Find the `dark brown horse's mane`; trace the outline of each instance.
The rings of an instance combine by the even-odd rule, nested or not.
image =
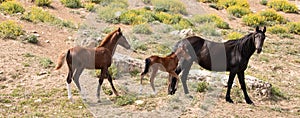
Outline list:
[[[107,43],[118,30],[117,28],[116,30],[108,34],[101,42],[97,47],[100,47]]]
[[[225,44],[231,45],[242,44],[244,44],[242,43],[246,41],[250,38],[254,38],[251,36],[255,33],[250,33],[248,34],[243,37],[239,39],[226,41]]]

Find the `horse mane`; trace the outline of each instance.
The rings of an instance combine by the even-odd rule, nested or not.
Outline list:
[[[231,45],[242,44],[248,40],[250,38],[254,38],[251,36],[255,33],[250,33],[248,34],[243,37],[239,39],[233,40],[229,40],[224,43],[227,45]]]
[[[101,47],[107,43],[108,42],[109,42],[112,37],[118,30],[118,29],[108,34],[101,42],[97,47]]]

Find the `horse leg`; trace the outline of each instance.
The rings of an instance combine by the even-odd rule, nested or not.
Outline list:
[[[70,84],[72,81],[73,72],[70,68],[67,79],[66,82],[67,80],[66,86],[67,84],[68,98],[68,99],[72,101],[72,97]]]
[[[143,88],[142,81],[144,77],[147,73],[143,73],[141,74],[140,83],[140,95],[142,92]]]
[[[173,91],[175,88],[176,80],[175,76],[173,79],[171,75],[170,82],[170,88],[168,90],[168,94],[172,95],[175,94],[175,91]],[[180,66],[178,66],[175,71],[175,72],[178,76],[182,70],[182,67]]]
[[[80,83],[79,82],[79,78],[82,73],[84,69],[85,68],[77,68],[73,79],[77,87],[83,96],[83,99],[85,99],[85,94],[81,89]]]
[[[169,72],[169,74],[170,74],[174,77],[176,78],[176,88],[173,90],[176,91],[178,87],[179,79],[178,75],[173,71]]]
[[[101,75],[97,77],[99,77],[99,82],[97,90],[97,94],[96,95],[98,99],[98,103],[102,102],[101,101],[100,98],[100,94],[101,86],[103,82],[105,74],[103,70],[103,68],[101,71]]]
[[[227,85],[226,99],[227,102],[232,103],[233,103],[233,101],[230,96],[230,93],[232,86],[236,73],[232,72],[230,72],[229,77],[229,79]]]
[[[115,88],[113,84],[113,81],[111,75],[110,75],[108,70],[106,70],[106,74],[108,75],[108,81],[109,81],[115,95],[118,96],[119,96],[119,95]]]
[[[153,93],[156,94],[155,86],[154,85],[154,81],[156,74],[158,70],[158,68],[156,67],[154,67],[153,66],[152,71],[150,78],[150,84],[153,90]]]
[[[168,91],[167,89],[168,93],[171,91],[172,91],[171,88],[171,82],[172,76],[173,75],[169,74],[168,81]]]
[[[248,105],[249,104],[253,104],[252,100],[250,99],[247,93],[245,81],[244,78],[245,80],[244,75],[244,71],[242,72],[237,73],[238,77],[241,87],[241,88],[243,91],[245,99]]]
[[[181,80],[185,95],[186,94],[190,93],[189,92],[187,85],[187,78],[191,67],[193,63],[193,61],[186,61],[186,60],[182,62],[180,66],[181,66],[181,68],[179,67],[177,68],[175,72],[176,72],[176,73],[178,76],[182,68],[183,71],[181,76]],[[172,90],[171,95],[174,94],[175,94],[176,90],[174,89],[175,87],[175,83],[174,83],[176,78],[174,77],[172,80],[172,86],[173,92]]]

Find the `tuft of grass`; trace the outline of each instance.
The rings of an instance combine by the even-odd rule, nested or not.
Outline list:
[[[195,32],[199,32],[204,35],[209,36],[219,36],[222,34],[215,29],[217,29],[215,25],[216,24],[210,23],[205,23],[199,26],[195,29],[194,30]]]
[[[8,21],[4,21],[0,23],[0,38],[6,38],[15,39],[19,36],[24,34],[24,31],[23,31],[21,26],[16,23],[17,22],[10,20],[6,20]]]
[[[298,7],[294,4],[291,3],[286,0],[270,0],[269,2],[268,0],[267,6],[274,9],[278,11],[282,11],[288,13],[297,13],[298,9]]]
[[[247,0],[218,0],[217,4],[219,8],[223,8],[227,9],[229,7],[237,5],[235,6],[237,6],[249,8],[249,4]]]
[[[269,0],[261,0],[260,3],[262,5],[267,5],[268,1]]]
[[[128,95],[118,96],[116,98],[115,104],[119,105],[120,106],[124,106],[133,104],[135,101],[136,100],[138,99],[133,95],[131,94],[126,94]]]
[[[265,19],[266,18],[258,14],[249,14],[247,15],[246,15],[242,17],[242,21],[245,25],[255,27],[255,26],[259,26],[264,25]]]
[[[281,91],[279,87],[273,85],[271,89],[271,96],[270,96],[272,100],[277,101],[281,99],[287,99],[286,95]]]
[[[85,3],[84,6],[84,7],[87,11],[94,12],[96,8],[95,7],[95,3],[91,2],[87,2],[89,3]]]
[[[34,0],[34,3],[38,6],[50,6],[50,5],[52,2],[52,0]]]
[[[199,93],[204,92],[208,89],[208,83],[206,82],[200,82],[197,84],[196,91],[197,92],[201,92]]]
[[[130,71],[130,75],[133,77],[135,77],[139,75],[140,71],[137,69],[132,70],[134,71]]]
[[[40,65],[44,68],[48,68],[53,66],[53,61],[52,63],[51,59],[47,58],[41,58],[39,64],[40,62]]]
[[[71,8],[81,8],[82,6],[82,4],[80,0],[60,0],[62,4],[66,7]]]
[[[117,66],[113,63],[108,69],[109,73],[113,79],[117,77],[118,75],[118,70]]]
[[[25,10],[22,5],[18,2],[14,1],[7,1],[0,4],[0,10],[6,14],[11,14],[20,13],[24,13],[25,11]]]
[[[28,38],[27,36],[25,40],[30,43],[35,44],[39,43],[38,42],[37,36],[33,35],[29,35]]]
[[[112,95],[113,93],[107,86],[103,85],[102,84],[102,89],[105,94],[108,95]]]
[[[120,22],[119,20],[121,13],[125,11],[126,10],[128,6],[127,1],[123,0],[122,0],[118,2],[112,2],[106,5],[102,6],[101,5],[98,9],[97,7],[96,13],[97,11],[98,16],[100,19],[105,21],[106,22],[111,23],[115,23],[115,24]]]
[[[146,24],[142,24],[133,26],[133,32],[139,34],[148,34],[146,35],[152,34],[152,32],[150,26],[151,25],[144,23]]]
[[[268,10],[262,11],[258,14],[265,18],[265,24],[272,26],[272,25],[277,24],[285,24],[287,21],[282,15],[278,14],[275,10],[271,9],[266,9]]]
[[[208,3],[215,3],[219,1],[217,0],[198,0],[199,2]]]
[[[179,0],[151,0],[152,5],[154,6],[154,10],[160,12],[167,12],[177,14],[181,13],[179,14],[187,15],[187,10],[186,12],[185,4],[184,4]]]
[[[239,39],[243,37],[243,34],[242,34],[238,32],[232,32],[228,34],[227,35],[227,39],[230,40],[234,40]]]

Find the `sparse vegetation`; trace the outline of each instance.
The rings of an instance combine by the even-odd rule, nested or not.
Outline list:
[[[178,14],[179,13],[185,15],[187,14],[187,12],[184,4],[179,0],[151,0],[151,2],[154,6],[155,11],[162,12],[166,12]]]
[[[117,96],[116,99],[115,104],[119,105],[120,106],[130,105],[134,103],[134,102],[137,98],[136,99],[135,95],[129,94],[125,94],[127,95]]]
[[[95,3],[89,2],[84,4],[84,8],[88,11],[92,11],[91,12],[95,11]]]
[[[38,6],[50,6],[50,5],[52,2],[52,0],[34,0],[34,3]]]
[[[115,24],[120,22],[119,19],[120,16],[122,12],[126,11],[126,10],[128,6],[127,2],[124,0],[120,1],[112,2],[106,5],[101,6],[97,9],[96,10],[97,13],[99,18],[104,21],[110,23],[115,23]]]
[[[215,24],[218,28],[224,29],[228,29],[230,28],[228,23],[222,20],[221,17],[218,16],[214,14],[211,14],[207,15],[197,15],[193,16],[192,21],[194,21],[196,23],[200,24],[207,23],[211,23],[211,22]]]
[[[112,95],[113,94],[112,90],[107,87],[107,86],[103,84],[102,87],[103,92],[107,95]]]
[[[40,65],[44,68],[49,68],[53,66],[53,61],[52,63],[51,59],[47,58],[41,58],[39,64],[40,62]]]
[[[139,25],[135,25],[133,28],[133,32],[139,34],[151,34],[152,32],[149,25],[147,24],[141,24]]]
[[[228,34],[227,35],[227,39],[230,40],[234,40],[239,39],[243,37],[243,34],[242,34],[238,32],[232,32]]]
[[[215,3],[219,1],[217,0],[198,0],[199,2],[208,3]]]
[[[7,1],[0,4],[0,10],[6,14],[12,14],[21,13],[21,14],[25,12],[25,10],[22,5],[18,2],[14,1]]]
[[[252,26],[252,27],[264,25],[265,19],[264,17],[258,14],[247,14],[249,15],[244,15],[246,16],[242,17],[242,20],[245,25]]]
[[[225,8],[226,9],[231,6],[238,6],[242,7],[249,8],[249,4],[247,0],[218,0],[217,4],[219,7],[220,8]]]
[[[274,9],[278,11],[282,11],[288,13],[296,13],[298,10],[297,6],[294,4],[290,3],[286,0],[270,0],[269,2],[268,0],[267,6]]]
[[[204,82],[199,82],[197,85],[196,92],[201,92],[199,93],[204,92],[208,89],[208,83]]]
[[[289,22],[287,25],[289,32],[292,33],[300,35],[300,22]]]
[[[6,20],[8,21],[4,21],[0,23],[0,38],[8,38],[15,39],[19,36],[24,34],[24,31],[23,31],[21,26],[16,23],[17,22],[10,20]]]
[[[204,35],[209,36],[219,36],[222,34],[220,32],[216,30],[216,25],[212,23],[206,23],[202,24],[193,30],[196,32],[199,32]]]
[[[268,25],[273,26],[271,25],[278,24],[283,24],[287,22],[287,20],[281,15],[275,12],[277,11],[270,9],[267,10],[263,11],[262,11],[259,13],[261,16],[265,18],[265,24]]]
[[[283,91],[279,90],[281,89],[276,86],[272,86],[271,91],[271,96],[270,96],[272,100],[277,101],[283,99],[287,99],[286,95],[283,93],[281,92]]]
[[[60,0],[63,5],[70,8],[78,8],[82,7],[82,4],[80,0]]]
[[[269,0],[261,0],[260,3],[262,5],[267,5],[268,1]]]
[[[285,27],[280,25],[276,25],[271,27],[270,27],[266,30],[269,32],[273,34],[280,34],[287,33],[288,32],[288,28]]]

